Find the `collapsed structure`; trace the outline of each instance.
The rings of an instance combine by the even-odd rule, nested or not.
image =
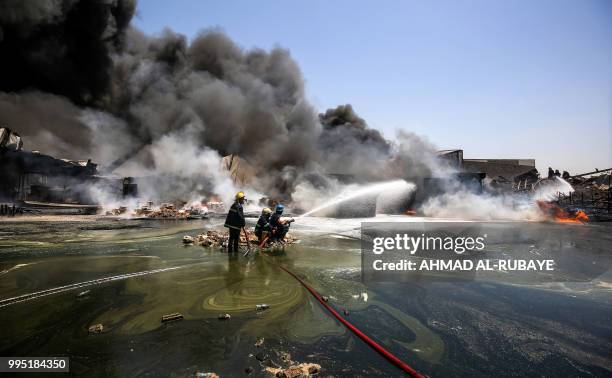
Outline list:
[[[92,203],[92,199],[87,196],[87,192],[83,190],[83,185],[91,184],[100,179],[97,175],[97,165],[90,160],[83,160],[77,161],[57,158],[34,151],[23,150],[23,141],[17,133],[8,128],[0,128],[0,178],[0,198],[4,201],[38,201],[64,203]]]

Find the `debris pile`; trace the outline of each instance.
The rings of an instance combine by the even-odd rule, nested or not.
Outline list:
[[[209,230],[194,237],[193,236],[185,235],[182,240],[185,245],[199,245],[205,247],[225,247],[229,236],[226,231],[221,231]],[[297,238],[288,233],[285,237],[285,240],[281,242],[279,241],[268,243],[266,247],[276,247],[297,242]],[[259,241],[254,232],[248,232],[248,242],[253,245],[259,245]],[[246,244],[247,240],[243,232],[241,234],[239,243]]]
[[[290,365],[287,367],[281,367],[267,366],[265,371],[274,377],[281,378],[305,378],[310,377],[314,375],[318,375],[321,370],[321,365],[317,364],[304,362],[300,364],[295,364],[291,361],[288,361]]]
[[[116,216],[124,214],[127,212],[127,207],[123,206],[120,206],[120,207],[106,211],[106,215],[111,216]]]
[[[214,213],[222,213],[226,212],[225,206],[223,202],[217,201],[210,201],[212,202],[207,202],[206,205],[209,210],[210,211]]]
[[[139,216],[149,216],[154,210],[153,202],[147,202],[146,204],[142,204],[134,211],[134,215]]]
[[[174,204],[168,203],[163,203],[159,208],[148,213],[146,216],[150,218],[166,218],[185,219],[189,215],[187,211],[183,209],[177,209]],[[137,208],[136,213],[139,212]]]
[[[157,208],[154,207],[153,202],[149,201],[136,208],[129,216],[140,218],[159,219],[197,219],[206,217],[208,213],[208,209],[203,206],[178,207],[174,204],[170,203],[163,203]],[[106,211],[106,215],[111,216],[116,216],[123,215],[128,213],[128,208],[124,206],[123,206]]]
[[[196,244],[205,247],[223,247],[226,245],[228,238],[228,234],[224,232],[209,230],[205,232],[207,233],[200,234],[194,237],[187,235],[183,237],[183,243],[187,245]]]
[[[608,221],[612,220],[612,167],[604,170],[597,170],[569,177],[569,173],[563,172],[569,182],[575,191],[567,193],[558,193],[558,198],[554,202],[571,214],[578,213],[577,210],[581,211],[584,215],[578,214],[579,218],[578,221],[585,221],[587,216],[590,221]]]
[[[104,328],[102,324],[97,324],[93,325],[88,328],[88,332],[91,334],[95,334],[100,333],[102,332]]]
[[[204,378],[219,378],[219,377],[216,373],[212,372],[202,372],[196,371],[195,376],[195,377]]]

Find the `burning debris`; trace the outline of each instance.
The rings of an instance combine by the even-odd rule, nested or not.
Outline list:
[[[552,202],[540,201],[535,201],[540,209],[545,214],[552,220],[557,222],[568,223],[585,223],[589,221],[589,218],[586,213],[582,210],[577,210],[573,212],[570,212],[562,208],[556,204]]]

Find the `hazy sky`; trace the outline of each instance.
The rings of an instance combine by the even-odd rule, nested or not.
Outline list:
[[[549,165],[575,173],[612,167],[612,0],[467,1],[369,1],[347,0],[260,1],[140,0],[135,25],[150,34],[159,34],[166,26],[191,38],[202,28],[220,27],[243,48],[283,46],[287,48],[300,65],[306,81],[308,98],[320,111],[349,102],[371,126],[382,130],[386,137],[393,139],[397,129],[402,128],[426,137],[441,149],[462,147],[466,158],[535,158],[539,171],[544,172]]]

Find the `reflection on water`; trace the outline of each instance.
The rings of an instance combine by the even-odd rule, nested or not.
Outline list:
[[[87,287],[90,292],[78,297],[79,290],[63,292],[0,308],[0,321],[3,325],[0,355],[71,356],[72,374],[133,376],[153,371],[161,375],[188,375],[197,370],[214,371],[222,375],[243,375],[244,367],[255,367],[254,376],[263,374],[254,355],[262,352],[273,358],[279,350],[290,352],[294,360],[320,362],[325,374],[397,376],[401,374],[328,315],[295,280],[277,267],[279,263],[300,275],[340,310],[348,309],[351,322],[412,365],[431,376],[536,374],[581,376],[610,374],[612,337],[609,326],[612,303],[609,272],[591,282],[530,285],[503,284],[494,280],[457,283],[393,283],[363,284],[360,279],[359,219],[328,219],[306,218],[293,226],[301,241],[268,258],[253,252],[246,257],[180,244],[183,235],[221,226],[210,221],[176,222],[102,221],[92,223],[0,224],[0,300],[48,289],[110,277],[176,267],[182,268],[117,280]],[[606,226],[587,226],[579,230],[575,250],[598,256],[610,252]],[[180,311],[186,319],[179,323],[161,324],[161,315]],[[87,335],[88,325],[102,323],[106,331],[99,335]],[[264,336],[265,347],[255,348],[254,341]],[[269,304],[269,310],[255,311],[256,304]],[[233,318],[223,322],[216,317],[227,312]],[[397,217],[382,217],[384,221],[401,219]]]

